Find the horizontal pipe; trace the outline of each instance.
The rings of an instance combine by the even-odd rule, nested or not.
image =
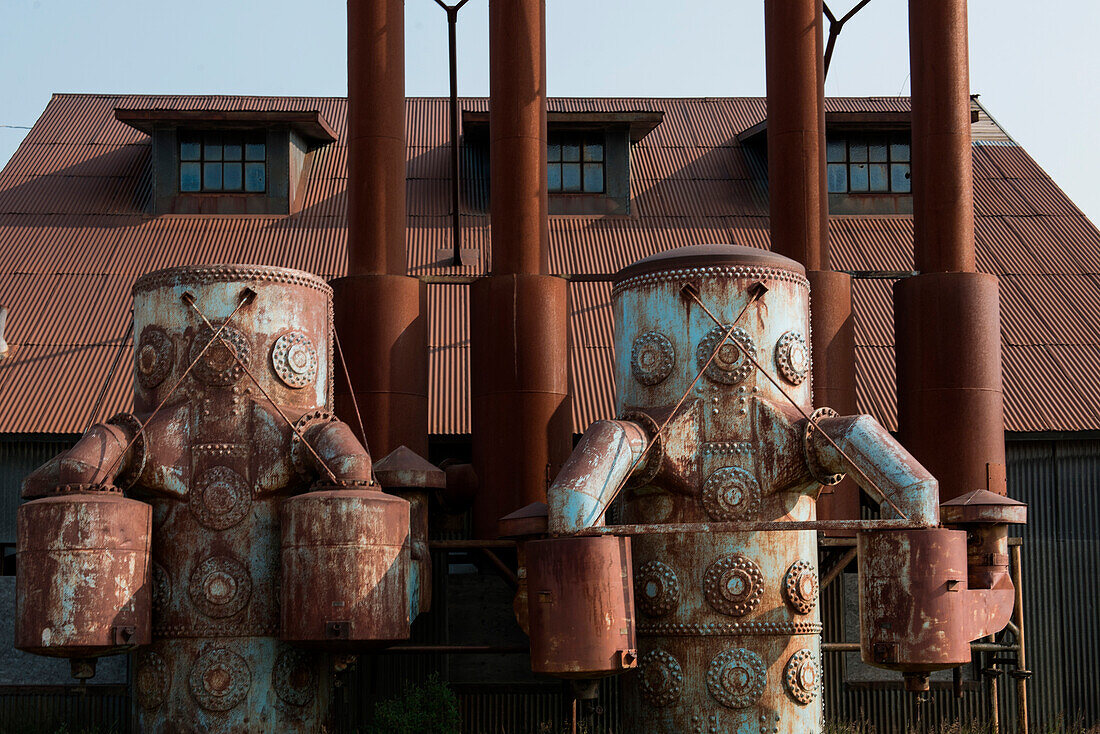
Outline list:
[[[860,531],[912,529],[919,527],[906,520],[809,520],[805,521],[744,521],[692,523],[642,524],[597,526],[585,527],[574,534],[582,536],[613,535],[621,536],[655,534],[786,531],[823,530],[851,530]]]
[[[844,653],[853,652],[860,653],[860,643],[850,642],[821,642],[821,648],[822,652]],[[971,650],[977,652],[1016,652],[1018,649],[1017,645],[1007,645],[991,643],[976,643],[971,643]]]

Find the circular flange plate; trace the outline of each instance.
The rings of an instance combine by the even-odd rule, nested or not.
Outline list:
[[[190,354],[190,362],[199,358],[192,372],[199,381],[214,386],[231,386],[240,379],[251,360],[251,348],[247,337],[240,331],[230,326],[225,326],[216,339],[215,332],[206,327],[198,331],[192,343]],[[209,343],[209,347],[203,353],[203,348]]]
[[[199,705],[208,710],[225,711],[232,709],[244,700],[250,687],[250,672],[246,661],[239,655],[231,650],[220,648],[208,652],[195,661],[189,675],[189,689]]]
[[[634,340],[631,353],[631,371],[636,380],[642,384],[650,386],[658,384],[666,379],[672,372],[675,362],[675,350],[671,341],[662,333],[655,331],[650,331],[642,334]]]
[[[141,653],[134,678],[134,683],[139,704],[143,709],[152,710],[158,708],[165,700],[170,684],[170,672],[163,658],[155,652],[151,651]]]
[[[251,493],[248,484],[236,471],[224,466],[218,466],[203,472],[194,483],[189,494],[189,506],[191,511],[203,526],[217,530],[223,530],[235,525],[248,515],[251,507]]]
[[[278,697],[287,704],[300,707],[305,706],[313,700],[316,683],[315,673],[310,656],[304,652],[290,648],[285,648],[278,655],[272,671],[272,683]]]
[[[147,325],[142,331],[135,356],[136,368],[135,372],[139,383],[147,389],[153,389],[162,383],[170,372],[174,361],[175,349],[171,339],[163,328],[153,325]]]
[[[172,594],[170,577],[166,569],[160,563],[152,562],[152,578],[153,582],[152,593],[152,601],[154,613],[159,616],[164,614],[168,611]]]
[[[789,660],[785,668],[784,677],[784,685],[789,695],[798,703],[804,705],[809,704],[814,698],[818,690],[820,678],[820,671],[814,656],[810,650],[804,649],[795,653]]]
[[[719,559],[709,566],[704,577],[704,593],[709,604],[718,612],[733,616],[743,616],[751,612],[759,605],[763,592],[763,578],[760,566],[753,561],[741,555],[729,555]]]
[[[205,560],[196,567],[190,576],[188,590],[191,600],[200,611],[210,617],[217,618],[228,617],[241,611],[248,602],[251,591],[251,579],[248,569],[236,559],[224,556],[215,556]]]
[[[787,602],[800,614],[808,614],[814,607],[818,597],[819,585],[816,572],[812,563],[800,560],[791,565],[784,578],[783,594]]]
[[[640,685],[642,697],[651,705],[657,707],[669,706],[680,698],[683,678],[682,668],[677,659],[663,650],[654,650],[643,654],[639,661],[640,673]]]
[[[780,374],[791,384],[798,385],[804,382],[809,371],[810,363],[810,352],[806,341],[801,333],[794,331],[787,331],[777,342],[775,353],[775,358]]]
[[[642,613],[652,617],[662,617],[674,610],[679,603],[681,592],[679,580],[674,570],[662,561],[651,560],[641,566],[635,578],[635,598]]]
[[[702,503],[710,519],[726,521],[752,518],[758,509],[760,492],[758,483],[751,473],[741,467],[723,467],[712,473],[705,482],[702,492]]]
[[[756,652],[740,648],[727,650],[716,656],[709,665],[706,679],[708,691],[721,704],[730,708],[745,708],[755,703],[763,692],[767,682],[767,670],[760,656]]]
[[[307,335],[298,331],[292,331],[284,334],[277,339],[272,348],[271,357],[273,368],[280,379],[291,388],[302,388],[312,383],[316,377],[318,361],[316,349]]]
[[[756,350],[749,333],[741,327],[734,328],[728,339],[723,340],[731,325],[727,324],[713,327],[698,344],[696,355],[698,368],[703,369],[717,348],[717,353],[705,370],[707,377],[716,382],[729,385],[741,383],[750,375],[754,368],[752,362],[745,356],[745,352],[756,359]]]

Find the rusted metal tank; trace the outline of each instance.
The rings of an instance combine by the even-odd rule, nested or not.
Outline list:
[[[89,429],[75,447],[32,473],[24,484],[24,496],[37,498],[21,510],[28,560],[21,564],[20,581],[25,587],[78,589],[81,607],[105,611],[123,603],[121,587],[138,584],[131,594],[135,615],[152,606],[152,632],[120,611],[114,621],[72,619],[78,631],[52,638],[99,655],[122,646],[110,636],[132,623],[140,648],[132,658],[137,720],[142,731],[264,732],[321,730],[327,718],[331,677],[324,653],[284,641],[323,642],[349,649],[353,642],[407,637],[411,603],[406,578],[409,559],[409,502],[381,493],[372,482],[372,458],[347,425],[332,416],[332,291],[323,280],[301,271],[261,266],[191,266],[158,271],[140,278],[134,286],[135,411]],[[49,552],[114,545],[131,555],[109,550],[88,568],[99,574],[128,563],[97,595],[74,568],[60,566]],[[129,498],[110,493],[65,495],[66,482],[87,486],[117,485]],[[50,597],[26,596],[26,608],[48,621]],[[51,525],[72,529],[52,544],[32,531]]]
[[[24,503],[18,510],[18,572],[16,582],[15,646],[21,650],[43,655],[81,659],[124,652],[151,641],[151,578],[150,565],[151,507],[145,503],[123,497],[118,488],[77,485],[62,493]]]
[[[810,520],[815,518],[811,476],[789,467],[778,450],[782,422],[773,420],[774,406],[790,407],[781,393],[744,357],[743,347],[776,377],[801,408],[811,410],[808,282],[801,264],[765,251],[729,246],[683,248],[643,260],[617,273],[612,297],[615,322],[617,408],[620,418],[659,428],[685,393],[689,394],[640,472],[632,476],[621,498],[623,523],[695,523],[738,520]],[[682,732],[705,731],[816,731],[821,722],[817,552],[814,532],[758,533],[640,534],[633,539],[640,673],[626,679],[624,722],[628,731]],[[716,325],[699,303],[684,296],[687,283],[724,326]],[[761,282],[768,292],[757,300]]]
[[[540,540],[525,543],[529,625],[532,671],[567,678],[594,678],[634,668],[637,662],[631,565],[631,539],[611,537],[578,537]]]
[[[374,489],[331,488],[312,491],[284,501],[281,513],[282,562],[281,567],[281,639],[316,647],[344,650],[408,638],[410,621],[408,578],[410,569],[409,502]]]

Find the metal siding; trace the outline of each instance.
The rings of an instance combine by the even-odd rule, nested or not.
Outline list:
[[[56,95],[0,177],[0,300],[11,308],[9,338],[16,352],[0,366],[0,384],[34,384],[47,404],[70,404],[72,374],[103,373],[105,356],[83,363],[61,352],[39,350],[28,363],[28,347],[103,343],[115,339],[128,302],[124,287],[138,275],[160,267],[201,262],[243,262],[296,267],[333,278],[343,273],[346,249],[346,99],[281,97]],[[1100,233],[976,102],[975,157],[979,265],[983,270],[1036,277],[1031,290],[1007,285],[1004,305],[1007,425],[1012,431],[1096,428],[1096,389],[1075,375],[1075,365],[1090,363],[1100,345],[1093,311],[1100,311]],[[551,112],[662,110],[665,121],[631,150],[632,212],[628,217],[550,217],[552,272],[606,275],[643,256],[683,245],[717,241],[768,247],[765,162],[735,137],[765,118],[764,98],[555,99],[547,102]],[[338,141],[315,152],[301,213],[287,217],[150,217],[149,138],[114,119],[113,108],[236,110],[317,110],[337,132]],[[470,145],[462,149],[463,245],[478,251],[475,264],[455,270],[439,252],[451,250],[446,152],[449,101],[438,97],[407,100],[408,268],[414,275],[483,275],[491,252],[486,153]],[[833,266],[853,271],[908,272],[912,267],[912,218],[904,216],[846,217],[831,219]],[[893,365],[876,348],[888,332],[887,300],[880,284],[855,287],[860,335],[861,402],[889,424],[893,413]],[[468,432],[468,361],[462,348],[433,353],[432,431]],[[572,354],[576,432],[612,405],[609,386],[599,384],[608,356],[597,352]],[[80,430],[79,410],[69,407],[31,420],[21,395],[0,395],[0,430]],[[910,106],[907,98],[829,98],[826,109],[836,112],[905,112]],[[1029,397],[1042,391],[1065,399],[1082,390],[1085,397],[1048,408]],[[451,331],[466,333],[459,311],[441,312]],[[461,98],[462,110],[487,111],[485,98]],[[129,395],[115,390],[108,408],[124,409]],[[1048,347],[1025,354],[1014,347]]]

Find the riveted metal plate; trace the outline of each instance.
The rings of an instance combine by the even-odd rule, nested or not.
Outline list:
[[[148,710],[156,709],[163,703],[170,687],[171,674],[163,658],[154,651],[146,651],[139,655],[134,681],[138,702],[141,707]]]
[[[298,707],[306,706],[313,701],[316,684],[316,675],[309,656],[305,653],[291,648],[285,648],[277,656],[272,673],[272,685],[279,698],[286,703]]]
[[[650,617],[662,617],[674,610],[679,603],[681,594],[680,582],[673,568],[661,561],[651,560],[642,565],[635,576],[635,598],[641,611]]]
[[[224,556],[210,557],[200,563],[191,574],[188,589],[189,595],[194,605],[207,616],[218,618],[228,617],[242,610],[248,602],[251,594],[251,579],[248,569],[236,559]]]
[[[271,358],[273,367],[277,375],[284,383],[293,388],[302,388],[312,383],[316,378],[318,359],[316,349],[307,335],[298,331],[292,331],[284,334],[277,339],[272,347]]]
[[[246,661],[239,655],[231,650],[221,648],[210,651],[198,658],[192,666],[188,680],[191,693],[198,703],[205,709],[217,711],[228,711],[242,702],[247,695],[251,682],[251,675]]]
[[[729,555],[719,559],[709,566],[704,577],[704,593],[709,604],[718,612],[733,616],[745,616],[759,605],[763,592],[763,576],[759,565],[750,559],[740,555]]]
[[[748,471],[739,467],[723,467],[712,473],[705,482],[702,493],[702,503],[709,517],[716,520],[728,520],[747,519],[754,516],[759,506],[760,489],[755,477]]]
[[[791,565],[784,578],[783,594],[786,601],[800,614],[808,614],[814,607],[818,598],[819,586],[816,570],[810,561],[800,560]]]
[[[699,342],[696,353],[698,367],[702,370],[717,348],[717,353],[705,371],[706,376],[716,382],[729,385],[741,383],[750,375],[754,368],[752,363],[745,355],[745,351],[755,359],[756,350],[749,332],[740,327],[734,328],[728,339],[723,340],[731,325],[725,324],[711,329]]]
[[[162,383],[171,371],[175,356],[174,343],[163,328],[153,325],[148,325],[143,329],[135,355],[135,373],[139,383],[147,389],[153,389]]]
[[[784,686],[791,698],[800,704],[807,705],[815,698],[820,682],[820,671],[813,652],[807,649],[802,649],[791,656],[785,668],[784,677]]]
[[[200,381],[211,386],[231,386],[239,380],[244,373],[244,367],[250,366],[251,356],[251,347],[247,338],[242,332],[231,326],[225,326],[216,339],[215,332],[203,327],[196,335],[190,349],[190,362],[199,359],[191,373]],[[203,348],[213,339],[209,346],[203,353]]]
[[[731,708],[745,708],[756,702],[762,694],[767,683],[767,670],[760,656],[755,652],[742,648],[725,650],[713,658],[708,668],[706,680],[709,693],[722,705]]]
[[[152,593],[153,613],[158,616],[162,615],[168,611],[171,600],[172,593],[171,588],[171,579],[166,569],[160,563],[152,562],[152,578],[153,582]]]
[[[805,337],[797,331],[788,331],[778,340],[775,351],[775,358],[778,369],[784,379],[794,385],[798,385],[804,382],[809,372],[810,364],[810,352]]]
[[[640,686],[643,699],[651,705],[657,707],[667,706],[680,699],[683,676],[682,668],[677,658],[662,650],[653,650],[644,654],[639,661],[640,673]]]
[[[664,381],[671,373],[675,364],[675,350],[671,341],[664,335],[656,331],[649,331],[636,338],[632,344],[631,361],[631,371],[636,380],[643,384],[652,386]]]
[[[251,505],[251,493],[247,482],[236,472],[228,467],[218,466],[205,471],[196,481],[189,494],[189,508],[202,525],[217,530],[223,530],[235,525],[248,515]]]

